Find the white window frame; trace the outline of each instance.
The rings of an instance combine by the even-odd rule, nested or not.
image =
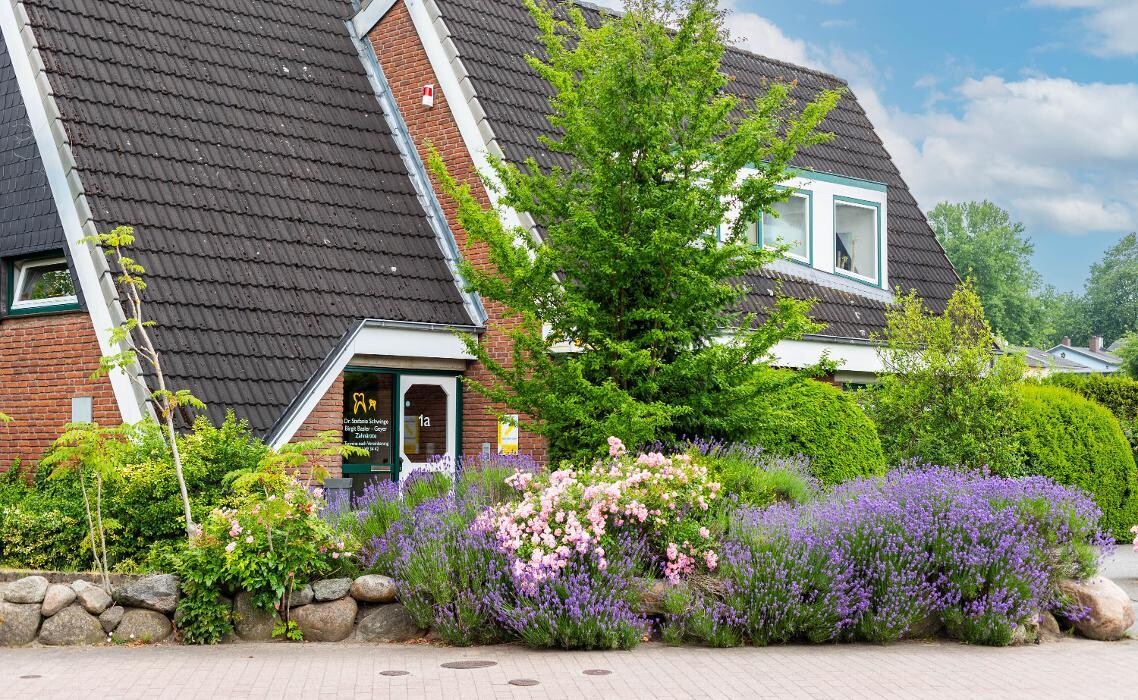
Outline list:
[[[13,274],[12,299],[9,308],[14,311],[24,311],[74,305],[79,304],[77,295],[69,295],[30,300],[20,298],[22,293],[29,271],[39,268],[64,264],[72,278],[73,286],[75,282],[66,258],[60,257],[18,260],[13,263]]]
[[[880,287],[882,283],[882,259],[883,231],[881,208],[879,203],[836,195],[833,199],[834,219],[836,223],[838,207],[843,206],[868,210],[873,213],[874,229],[874,270],[876,274],[872,277],[864,275],[838,267],[836,258],[834,262],[833,269],[834,274],[850,278],[867,283],[876,287]],[[837,227],[835,222],[831,235],[831,245],[836,249]]]
[[[809,266],[813,266],[814,224],[814,194],[812,190],[803,188],[791,188],[791,193],[787,199],[800,198],[806,201],[805,211],[806,217],[806,235],[805,246],[807,253],[804,257],[788,250],[784,254],[787,259]],[[764,220],[769,212],[764,211],[760,213],[759,219],[756,223],[757,233],[757,241],[760,247],[773,248],[777,246],[777,241],[767,241]]]

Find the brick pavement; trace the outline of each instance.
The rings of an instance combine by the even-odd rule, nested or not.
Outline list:
[[[123,698],[445,698],[451,700],[494,698],[762,698],[1036,698],[1069,696],[1115,698],[1138,697],[1138,641],[1107,643],[1070,639],[1051,644],[1005,649],[980,648],[947,642],[905,643],[887,646],[859,645],[799,646],[729,649],[673,648],[651,643],[631,652],[567,652],[535,651],[512,645],[466,649],[433,646],[277,644],[138,648],[108,647],[65,649],[29,648],[0,651],[0,697],[13,699],[94,697]],[[474,670],[441,669],[441,663],[467,659],[490,659],[498,665]],[[511,679],[534,679],[540,684],[529,688],[508,685]],[[610,669],[611,675],[584,675],[584,669]],[[384,676],[384,670],[408,671],[408,675]]]

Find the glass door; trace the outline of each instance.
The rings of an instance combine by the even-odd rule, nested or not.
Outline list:
[[[401,463],[397,479],[402,482],[414,469],[445,470],[453,474],[456,455],[458,391],[456,376],[399,375],[399,425],[401,429],[400,449]]]

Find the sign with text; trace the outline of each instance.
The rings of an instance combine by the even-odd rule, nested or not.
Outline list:
[[[393,395],[395,379],[393,375],[363,372],[346,372],[344,376],[344,394],[342,426],[344,444],[364,449],[370,454],[369,458],[353,457],[348,459],[353,462],[367,462],[373,465],[390,465],[394,463],[393,440]]]
[[[520,445],[519,429],[518,424],[518,414],[503,416],[498,425],[498,453],[504,455],[518,454]]]

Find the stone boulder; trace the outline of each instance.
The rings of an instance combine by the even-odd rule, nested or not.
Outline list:
[[[83,580],[79,580],[72,583],[71,588],[77,593],[77,601],[85,610],[93,615],[99,615],[113,604],[112,596],[101,587]]]
[[[317,602],[324,602],[338,600],[348,596],[350,590],[353,582],[351,578],[339,578],[335,579],[327,579],[318,581],[313,584],[314,597]]]
[[[352,632],[357,610],[357,602],[349,596],[332,602],[315,603],[298,608],[292,614],[292,619],[296,621],[303,635],[304,640],[310,642],[337,642],[348,638]]]
[[[60,611],[55,615],[45,620],[40,630],[38,641],[43,644],[54,646],[66,646],[92,644],[97,644],[105,640],[105,633],[98,619],[83,609],[82,605],[74,604]]]
[[[114,592],[114,602],[124,606],[142,608],[166,614],[171,614],[176,610],[179,594],[179,581],[177,577],[171,574],[160,574],[148,576],[118,588]]]
[[[49,617],[54,615],[74,602],[77,596],[76,592],[71,586],[59,584],[51,584],[47,590],[42,605],[41,614],[45,617]]]
[[[161,642],[170,636],[174,630],[170,620],[164,614],[150,610],[140,609],[128,609],[124,614],[113,634],[114,641],[127,642],[138,642],[147,644]]]
[[[40,604],[21,604],[4,602],[0,601],[0,647],[18,646],[28,644],[35,640],[41,621]]]
[[[404,606],[400,604],[388,604],[380,607],[359,622],[354,638],[359,641],[383,643],[398,642],[405,642],[425,637],[425,632],[417,626]]]
[[[394,603],[397,599],[396,584],[392,578],[381,575],[372,574],[359,577],[352,584],[350,590],[351,597],[360,602],[367,603]]]
[[[1104,577],[1098,577],[1086,580],[1064,580],[1059,583],[1059,590],[1071,598],[1074,603],[1087,608],[1089,614],[1081,620],[1070,620],[1076,631],[1082,636],[1097,640],[1112,641],[1122,639],[1125,633],[1135,622],[1135,613],[1130,599],[1126,592],[1112,581]]]
[[[22,604],[39,604],[44,600],[49,584],[48,580],[41,576],[29,576],[10,583],[4,591],[4,600],[11,603]]]
[[[122,620],[126,611],[122,606],[115,605],[109,608],[98,616],[99,621],[105,632],[109,634],[115,630]]]
[[[272,639],[272,631],[279,618],[275,612],[267,612],[253,606],[249,592],[242,591],[238,593],[234,601],[232,616],[236,635],[244,641],[268,641]]]
[[[310,604],[314,599],[314,591],[312,586],[307,584],[302,587],[294,589],[289,595],[288,601],[290,609]]]

